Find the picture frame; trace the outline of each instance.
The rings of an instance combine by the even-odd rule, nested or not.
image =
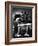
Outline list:
[[[14,2],[9,1],[5,2],[5,44],[9,45],[10,44],[16,44],[29,43],[36,43],[37,41],[37,4],[36,3],[32,3],[18,2]]]

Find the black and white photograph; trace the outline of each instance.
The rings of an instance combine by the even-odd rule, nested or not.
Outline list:
[[[23,7],[15,6],[17,7],[13,6],[15,7],[11,6],[11,16],[12,14],[11,19],[11,30],[13,38],[22,38],[27,37],[25,38],[32,37],[32,7]]]

